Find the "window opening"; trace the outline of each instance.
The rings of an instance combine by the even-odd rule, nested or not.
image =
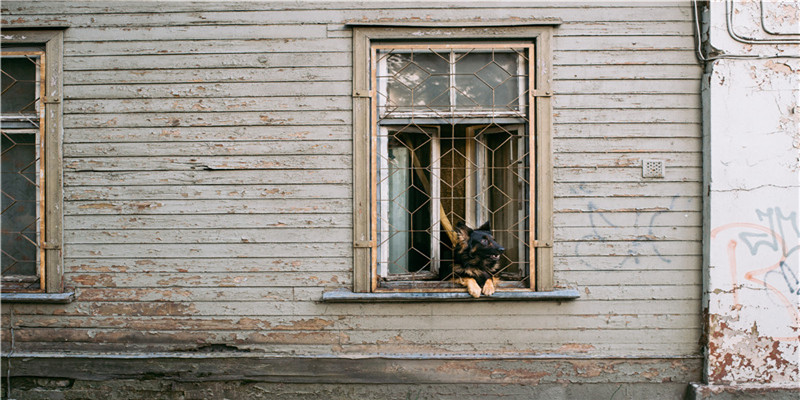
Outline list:
[[[411,44],[380,43],[372,45],[373,133],[373,257],[374,290],[454,290],[450,268],[453,262],[454,226],[460,221],[475,229],[486,221],[491,223],[494,236],[507,250],[501,255],[500,288],[534,288],[532,235],[534,142],[530,134],[529,89],[532,85],[531,61],[534,45],[517,43]]]
[[[44,92],[45,56],[43,51],[3,51],[0,66],[0,86],[2,90],[0,101],[0,133],[2,137],[2,161],[0,165],[0,186],[2,193],[1,217],[2,221],[2,240],[0,244],[2,255],[0,265],[4,289],[40,290],[44,288],[44,204],[44,134],[44,108],[41,100]]]

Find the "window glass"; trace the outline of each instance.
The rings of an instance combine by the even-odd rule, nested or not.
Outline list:
[[[39,83],[37,78],[39,57],[33,56],[6,56],[2,57],[0,80],[0,85],[2,88],[2,102],[0,105],[0,111],[5,116],[19,114],[35,114],[38,108],[38,104],[37,100],[38,96],[37,83]]]
[[[2,232],[0,239],[1,260],[0,266],[5,287],[29,289],[37,289],[41,287],[43,251],[39,245],[43,228],[41,150],[41,122],[38,115],[40,86],[43,82],[39,78],[41,57],[35,54],[4,54],[0,63],[2,94],[0,101],[2,108],[0,127],[2,138],[2,159],[0,163],[0,186],[2,190],[1,208]]]

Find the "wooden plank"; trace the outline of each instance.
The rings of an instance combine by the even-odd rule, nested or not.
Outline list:
[[[146,215],[128,216],[106,215],[87,215],[65,216],[65,220],[69,223],[70,229],[107,229],[111,227],[117,227],[121,229],[147,229],[194,228],[213,229],[223,225],[232,228],[298,227],[302,226],[322,228],[345,226],[352,226],[350,217],[346,214],[318,214],[306,213],[286,214],[270,213],[271,210],[261,210],[262,213],[213,215],[194,215],[190,218],[178,215]]]
[[[274,257],[289,257],[301,254],[315,254],[322,257],[352,257],[352,247],[345,244],[287,244],[276,246],[270,244],[248,243],[241,243],[237,244],[196,244],[192,245],[174,244],[148,244],[144,245],[126,244],[106,244],[102,245],[90,244],[71,244],[67,246],[65,257],[76,258],[128,258],[136,256],[147,258],[170,257],[198,258],[209,257],[228,257],[251,258]]]
[[[296,52],[302,51],[304,54],[330,51],[341,52],[350,50],[350,41],[345,38],[325,38],[295,39],[253,38],[245,40],[209,40],[197,41],[187,40],[153,41],[146,40],[138,41],[111,42],[97,41],[72,42],[65,49],[65,57],[79,56],[152,55],[192,54],[247,53]]]
[[[673,79],[679,80],[684,79],[688,79],[697,80],[702,74],[703,70],[701,66],[697,65],[595,65],[591,66],[581,65],[578,66],[566,65],[554,69],[554,79],[559,80],[575,79],[596,80],[607,80],[630,79],[642,80]]]
[[[123,114],[114,113],[106,114],[69,114],[64,116],[64,124],[66,128],[119,127],[167,127],[190,126],[231,126],[286,125],[347,125],[351,123],[351,113],[346,111],[318,111],[317,112],[297,111],[245,112],[207,112]]]
[[[79,259],[69,258],[65,259],[65,272],[81,274],[90,273],[106,273],[129,274],[134,275],[148,273],[186,273],[190,272],[198,274],[211,273],[222,273],[226,274],[246,272],[255,273],[271,273],[300,272],[308,274],[319,272],[347,274],[352,270],[351,260],[335,257],[324,257],[307,254],[308,255],[280,258],[276,257],[235,259],[219,257],[215,258],[159,258],[155,259],[139,258],[117,258],[109,260],[91,258],[87,259]],[[172,298],[168,296],[158,299],[158,301],[168,301]],[[117,300],[114,296],[96,300]],[[84,294],[83,289],[78,295]]]
[[[327,26],[320,24],[307,24],[301,26],[265,24],[259,24],[243,26],[178,26],[142,27],[132,26],[120,28],[116,27],[87,27],[80,29],[69,30],[65,38],[65,42],[75,42],[98,41],[106,42],[127,41],[162,41],[185,40],[189,41],[206,40],[243,40],[255,38],[267,38],[276,39],[281,38],[296,39],[323,38],[327,37]]]
[[[93,287],[98,288],[114,287],[127,288],[209,288],[213,289],[231,287],[243,288],[248,287],[280,287],[289,288],[307,286],[322,286],[338,284],[346,284],[350,281],[351,275],[350,271],[334,272],[258,272],[254,273],[238,272],[212,273],[208,272],[198,273],[154,273],[132,274],[86,273],[71,273],[65,276],[66,283],[77,288]],[[291,301],[291,295],[272,299],[276,301]],[[297,249],[297,245],[282,244],[275,247],[277,252],[281,252],[277,247],[291,247]],[[241,301],[245,299],[231,299],[235,301]],[[195,300],[188,300],[189,304]]]
[[[688,212],[656,211],[633,211],[623,212],[605,213],[597,211],[592,213],[558,213],[554,214],[555,223],[560,226],[588,227],[593,226],[613,227],[620,226],[678,226],[697,227],[701,226],[701,217],[702,213],[693,211]]]
[[[660,197],[667,193],[679,193],[683,195],[694,196],[700,196],[702,192],[702,184],[699,182],[634,182],[612,183],[598,182],[600,183],[560,183],[555,185],[555,194],[556,198],[572,197],[589,199],[595,197],[638,197],[642,198],[651,197]]]
[[[684,50],[694,48],[694,38],[690,33],[684,36],[585,36],[563,37],[555,37],[553,46],[563,51],[589,50],[594,51],[599,50],[603,51],[614,50],[660,51],[669,50]]]
[[[701,138],[697,136],[688,138],[607,138],[603,137],[587,138],[558,138],[554,140],[554,150],[556,154],[567,153],[631,153],[679,153],[683,152],[694,153],[701,151]]]
[[[333,168],[328,170],[278,170],[267,173],[263,171],[138,171],[112,172],[86,172],[74,173],[67,171],[64,175],[64,181],[66,186],[140,186],[163,185],[167,186],[196,184],[201,185],[251,185],[288,184],[292,183],[303,184],[351,184],[351,177],[339,170]]]
[[[128,157],[193,156],[203,155],[207,157],[218,156],[242,156],[289,155],[349,155],[350,142],[340,141],[266,141],[250,142],[246,141],[226,142],[163,142],[141,143],[96,143],[64,144],[64,150],[65,156],[70,158],[89,157]]]
[[[329,316],[341,317],[370,315],[399,316],[437,316],[464,315],[464,303],[370,304],[338,304],[334,307],[319,302],[324,287],[295,289],[295,299],[291,301],[255,301],[241,302],[237,301],[183,302],[164,301],[158,302],[76,302],[66,305],[14,304],[15,313],[22,315],[39,315],[52,316],[55,308],[61,316],[85,316],[90,317],[106,315],[151,316],[185,316],[189,317],[206,316],[255,316],[259,317],[292,315],[325,318]],[[697,315],[697,300],[664,300],[657,302],[634,300],[607,301],[603,300],[579,300],[568,302],[556,303],[542,302],[533,307],[527,302],[507,302],[500,308],[489,302],[469,303],[469,310],[475,315],[502,315],[531,316],[550,315],[554,316],[604,314],[676,314]],[[3,313],[8,313],[8,305],[3,303]]]
[[[290,84],[283,82],[251,83],[237,82],[202,84],[143,84],[121,85],[94,85],[68,86],[64,87],[65,99],[94,99],[181,98],[232,98],[266,96],[302,96],[312,92],[317,96],[335,96],[350,93],[351,89],[351,82],[325,82],[303,81]]]
[[[484,332],[467,330],[444,331],[405,330],[399,335],[404,342],[409,342],[419,345],[428,345],[445,347],[449,344],[466,344],[481,342],[486,344],[503,345],[510,343],[515,344],[523,348],[528,348],[531,334],[529,330],[494,330],[491,335]],[[649,343],[691,343],[700,340],[700,332],[694,329],[668,329],[651,331],[645,336],[628,334],[625,330],[605,330],[600,328],[589,330],[579,330],[571,331],[569,340],[575,343],[635,343],[639,345],[645,345]],[[397,340],[398,332],[394,330],[347,332],[350,342],[356,344],[389,343],[393,340]],[[564,340],[563,332],[557,329],[540,329],[534,331],[539,340],[546,343],[558,343]],[[443,345],[441,337],[448,337]]]
[[[292,344],[321,344],[334,345],[347,344],[356,345],[380,343],[391,343],[398,340],[398,332],[394,330],[352,331],[333,332],[329,331],[307,332],[279,331],[241,331],[237,332],[223,331],[160,331],[144,332],[139,330],[121,329],[71,329],[58,332],[50,329],[21,328],[14,331],[20,342],[59,341],[71,343],[90,343],[98,341],[105,343],[131,343],[151,341],[158,343],[229,343],[237,345],[267,344],[271,345]],[[444,350],[448,344],[467,344],[479,342],[489,345],[500,345],[517,344],[521,346],[531,334],[525,330],[495,330],[492,335],[487,335],[484,331],[462,330],[448,331],[406,330],[400,335],[403,341],[413,343],[419,346],[427,345]],[[590,340],[594,343],[635,343],[643,346],[649,343],[690,343],[699,341],[700,332],[694,329],[673,329],[653,330],[646,337],[639,339],[623,333],[630,330],[617,330],[595,329],[590,331],[576,331],[572,336],[577,343],[585,343]],[[557,343],[564,339],[558,330],[539,329],[535,331],[540,340],[546,343]],[[443,346],[441,339],[442,336],[450,338]],[[403,346],[395,344],[399,349]],[[392,348],[391,344],[385,346]]]
[[[639,256],[635,257],[621,256],[600,256],[586,257],[575,255],[566,256],[556,257],[556,268],[560,271],[574,270],[593,271],[614,270],[612,271],[645,270],[653,271],[658,270],[696,270],[702,268],[702,256],[671,255],[668,264],[662,257],[656,256]]]
[[[280,126],[260,125],[262,126],[204,127],[135,128],[116,128],[112,127],[96,128],[74,128],[66,129],[65,143],[92,143],[159,142],[165,141],[176,142],[215,142],[238,141],[252,142],[257,141],[284,141],[301,142],[306,140],[319,141],[331,141],[350,140],[352,136],[351,127],[344,125],[316,126],[306,126],[300,125]]]
[[[675,108],[690,109],[700,109],[700,99],[698,95],[652,94],[627,94],[605,95],[601,94],[593,95],[579,95],[561,94],[553,98],[553,103],[554,109],[581,109],[602,108],[627,109],[631,108],[656,109],[671,109]]]
[[[318,243],[339,243],[347,241],[352,233],[352,228],[329,228],[324,229],[306,228],[277,228],[247,229],[226,227],[212,230],[202,229],[142,230],[123,229],[83,230],[66,230],[64,235],[69,244],[136,244],[159,243],[179,244],[210,243],[276,243],[274,244],[311,242]]]
[[[667,22],[647,21],[632,21],[628,22],[616,21],[598,21],[596,22],[568,22],[560,25],[555,32],[557,36],[608,36],[629,35],[652,36],[681,36],[692,35],[694,31],[694,24],[690,21],[671,21]]]
[[[695,193],[695,197],[691,197],[687,194],[678,195],[665,193],[662,197],[650,197],[646,198],[632,197],[596,197],[588,199],[578,197],[560,198],[556,199],[555,204],[555,212],[601,212],[612,213],[618,210],[621,211],[645,209],[653,210],[674,211],[700,211],[702,208],[702,202],[701,193]]]
[[[90,316],[109,315],[150,316],[235,315],[293,315],[297,305],[290,301],[263,301],[241,302],[236,301],[226,302],[176,302],[172,301],[150,302],[124,302],[111,301],[107,302],[74,302],[67,305],[58,306],[59,316]],[[54,305],[16,304],[14,309],[24,314],[45,315],[53,315]],[[7,306],[3,304],[3,313],[7,313]]]
[[[243,53],[198,54],[142,55],[118,55],[114,57],[65,57],[64,62],[64,70],[71,71],[106,70],[179,69],[189,68],[204,69],[227,68],[277,68],[300,67],[351,67],[350,51],[338,52],[331,51],[322,53],[315,53],[314,57],[310,57],[306,54],[298,52],[278,53]]]
[[[599,123],[603,124],[608,123],[683,123],[698,124],[702,122],[701,112],[700,109],[626,109],[622,110],[609,108],[604,108],[600,109],[562,109],[554,111],[553,116],[555,123],[572,123],[570,124],[583,123],[592,124]]]
[[[702,154],[698,152],[664,153],[657,152],[625,153],[582,153],[576,152],[574,153],[554,154],[555,164],[559,168],[576,167],[640,167],[642,164],[642,160],[656,159],[665,161],[665,165],[669,167],[681,166],[682,167],[702,167]]]
[[[554,81],[553,89],[556,95],[561,94],[652,94],[686,94],[697,95],[699,91],[700,80],[681,79],[679,80],[592,80],[588,81],[584,80],[560,80]]]
[[[255,214],[262,213],[267,210],[271,213],[308,213],[331,214],[345,213],[349,212],[349,199],[335,199],[285,199],[243,200],[197,200],[193,201],[179,200],[127,201],[93,201],[71,202],[66,205],[65,215],[108,214],[142,215],[163,214],[171,215],[218,214]]]
[[[205,83],[228,82],[278,82],[319,81],[346,81],[351,73],[350,67],[329,67],[309,66],[311,67],[254,68],[177,69],[142,69],[75,71],[66,76],[65,85],[97,85],[131,83]]]
[[[176,200],[180,199],[189,200],[251,199],[271,199],[290,198],[294,199],[315,198],[349,198],[353,195],[350,186],[341,184],[308,185],[216,185],[154,186],[141,186],[135,187],[119,186],[97,187],[66,187],[64,193],[64,198],[69,201],[94,200]]]
[[[690,285],[696,290],[702,285],[702,272],[700,267],[690,271],[684,270],[657,270],[653,271],[649,270],[607,271],[588,271],[582,270],[556,271],[556,278],[568,282],[591,282],[591,284],[583,285],[590,290],[595,286],[627,286],[644,287],[654,285],[658,286],[668,282],[673,286]],[[695,293],[700,295],[700,289]]]
[[[10,27],[53,24],[53,22],[68,23],[72,28],[87,27],[127,27],[134,18],[138,26],[231,25],[290,24],[308,23],[323,24],[333,23],[342,24],[348,21],[416,21],[425,20],[433,13],[446,20],[506,20],[510,14],[508,9],[498,7],[463,9],[420,8],[417,6],[412,9],[385,9],[340,10],[334,9],[258,11],[238,12],[199,12],[195,9],[189,12],[168,13],[147,11],[133,14],[63,14],[61,8],[57,14],[46,14],[44,9],[30,16],[19,11],[12,18],[4,18],[3,24]],[[549,18],[558,18],[567,22],[626,21],[665,21],[688,22],[692,20],[691,10],[688,6],[672,7],[634,7],[626,6],[610,8],[601,8],[580,6],[570,7],[531,7],[527,5],[512,11],[515,18],[537,20]]]
[[[212,273],[208,272],[160,273],[151,272],[139,274],[113,273],[71,273],[65,276],[67,284],[79,289],[90,287],[99,288],[209,288],[214,289],[256,287],[281,287],[288,288],[308,286],[324,286],[334,284],[347,284],[350,280],[350,273],[346,271],[287,272],[258,272],[254,273],[238,272]],[[579,287],[591,290],[595,286],[625,286],[646,287],[668,282],[674,286],[691,285],[700,295],[700,270],[671,270],[581,271],[577,270],[565,271],[557,271],[555,275],[557,282],[593,282]],[[287,300],[286,296],[274,300]],[[611,298],[612,301],[621,297]],[[83,290],[79,290],[79,297]],[[176,301],[168,296],[171,301]]]
[[[632,50],[610,50],[562,51],[555,49],[553,60],[555,66],[603,65],[697,65],[698,62],[695,53],[693,49],[673,50],[662,50],[657,53]]]
[[[635,300],[606,301],[602,300],[578,300],[568,302],[554,303],[546,302],[536,303],[535,307],[525,302],[505,302],[501,308],[490,302],[477,302],[469,304],[469,311],[475,315],[515,315],[520,316],[610,314],[696,314],[696,300],[663,300],[659,302],[646,302]],[[310,301],[300,301],[296,303],[295,315],[322,316],[334,315],[343,316],[373,315],[377,314],[386,315],[433,316],[464,315],[464,303],[408,304],[337,304],[335,309],[325,308],[326,304]],[[300,298],[316,298],[313,293],[321,293],[322,289],[307,288],[296,293],[308,294]]]
[[[702,237],[701,230],[695,227],[658,227],[640,226],[630,227],[626,226],[612,227],[563,227],[557,226],[555,229],[555,240],[561,242],[594,241],[602,240],[621,241],[699,241]]]
[[[384,329],[404,329],[412,325],[424,326],[430,330],[452,330],[468,325],[472,317],[459,315],[437,317],[427,316],[352,316],[344,319],[330,318],[312,318],[293,316],[273,316],[250,318],[224,317],[136,317],[125,319],[128,329],[151,330],[162,330],[166,327],[175,330],[270,330],[310,331],[331,330],[356,330],[360,328],[369,330]],[[608,329],[626,329],[699,328],[700,320],[697,315],[666,314],[644,315],[596,315],[548,317],[538,320],[501,315],[488,319],[486,324],[474,328],[480,330],[490,330],[512,326],[518,329],[528,329],[535,330],[545,326],[564,329],[592,329],[601,324]],[[63,329],[76,328],[115,328],[120,322],[120,318],[111,316],[89,317],[76,317],[72,316],[59,318],[33,315],[21,315],[15,320],[18,327]],[[225,293],[229,296],[233,293],[241,293],[246,296],[258,296],[257,290],[249,289],[235,290],[228,288]],[[130,289],[108,289],[110,293],[118,293],[122,297],[126,297]],[[279,295],[283,289],[268,289],[267,296]],[[205,289],[198,289],[189,293],[204,293]],[[83,289],[84,294],[92,289]]]
[[[574,254],[580,256],[607,256],[626,255],[632,258],[639,256],[654,256],[665,257],[664,261],[668,263],[669,256],[676,255],[702,255],[701,242],[673,241],[630,242],[626,241],[612,241],[604,240],[602,241],[574,243],[556,242],[554,245],[554,251],[559,254]]]
[[[82,302],[102,302],[111,299],[123,302],[163,302],[167,299],[172,302],[188,302],[239,301],[279,301],[293,298],[293,289],[289,287],[218,287],[214,288],[202,287],[190,287],[180,288],[171,286],[169,287],[102,287],[98,288],[82,287],[78,290],[79,294],[76,300]],[[124,321],[126,326],[136,326],[136,317],[110,317],[109,320]],[[67,317],[68,320],[85,322],[83,327],[92,327],[92,318],[74,317]],[[150,318],[154,323],[161,321],[164,324],[153,329],[162,329],[169,325],[169,321],[175,318]],[[59,323],[66,318],[50,318],[52,322]],[[200,325],[191,323],[192,318],[188,318],[184,321],[189,325]],[[216,329],[224,329],[221,323],[216,323]],[[212,327],[213,320],[208,322],[207,329]],[[242,326],[232,322],[231,327]]]
[[[687,137],[696,138],[701,136],[701,124],[674,124],[632,123],[606,124],[574,124],[565,123],[554,125],[555,137],[560,138],[613,138],[625,137],[648,138],[678,138]]]
[[[110,7],[106,4],[100,4],[89,1],[70,2],[68,6],[58,1],[41,1],[32,5],[24,1],[16,0],[9,0],[7,9],[15,14],[57,13],[66,15],[91,13],[102,14],[145,14],[154,12],[151,5],[135,3],[121,7]],[[279,2],[256,3],[247,1],[232,1],[223,3],[211,3],[203,6],[203,11],[209,12],[213,11],[232,12],[311,10],[357,10],[370,9],[367,5],[357,2],[332,2],[313,1],[288,4]],[[512,1],[499,1],[488,3],[464,3],[456,1],[428,3],[421,7],[419,3],[411,1],[399,1],[380,5],[382,9],[407,9],[442,10],[463,9],[476,10],[500,8],[507,9],[528,9],[530,5]],[[604,9],[646,8],[651,9],[683,7],[689,6],[687,2],[665,1],[640,2],[636,1],[626,1],[598,3],[592,0],[583,0],[548,4],[547,8],[585,9],[583,8]],[[196,4],[177,3],[167,3],[157,11],[163,13],[198,12]]]
[[[62,144],[63,134],[63,73],[62,69],[63,55],[63,31],[40,33],[52,35],[45,45],[46,54],[45,59],[45,91],[44,112],[45,116],[44,127],[42,131],[44,144],[42,148],[44,152],[44,171],[39,172],[44,179],[44,199],[44,228],[42,244],[46,245],[43,253],[44,257],[44,284],[46,293],[58,293],[64,290],[62,274],[63,252],[61,248],[63,244],[63,165],[63,148]]]
[[[597,182],[638,182],[642,181],[641,167],[637,168],[555,168],[554,175],[556,182],[584,182],[588,183]],[[676,167],[667,169],[665,178],[659,178],[659,182],[702,182],[702,169],[691,167]]]
[[[285,96],[283,97],[256,97],[191,99],[187,98],[165,99],[116,99],[94,100],[72,100],[64,105],[64,113],[69,114],[134,113],[159,113],[213,111],[241,112],[264,111],[281,111],[302,110],[306,112],[321,111],[349,111],[351,107],[351,96]]]
[[[146,170],[155,171],[206,170],[266,170],[289,169],[328,169],[333,165],[343,169],[351,166],[351,156],[340,156],[314,155],[310,156],[292,155],[280,156],[256,156],[172,157],[139,157],[111,158],[106,157],[72,158],[65,158],[64,170],[76,171],[125,171]]]
[[[391,343],[393,339],[397,341],[398,331],[392,329],[324,331],[260,330],[221,331],[215,330],[195,331],[168,329],[146,331],[116,328],[109,329],[97,328],[75,328],[55,331],[47,328],[21,327],[15,330],[19,342],[33,342],[54,340],[69,342],[92,342],[95,336],[105,343],[126,342],[130,343],[145,342],[148,338],[155,342],[172,343],[231,343],[235,345],[243,345],[263,343],[274,344],[284,344],[325,343],[336,344],[340,342],[352,344]],[[467,344],[475,341],[487,344],[523,344],[525,332],[534,332],[545,343],[558,343],[558,329],[495,329],[491,335],[482,330],[462,330],[460,335],[450,329],[426,330],[404,330],[401,334],[403,342],[437,347],[442,346],[442,341],[434,339],[437,335],[453,338],[444,343]],[[699,336],[699,331],[689,328],[666,328],[662,330],[652,330],[647,339],[637,343],[644,344],[652,342],[663,343],[678,343],[696,341]],[[618,329],[598,328],[590,330],[577,330],[576,342],[581,343],[585,340],[592,340],[590,335],[596,335],[591,343],[617,343],[635,339],[625,333],[633,329]]]

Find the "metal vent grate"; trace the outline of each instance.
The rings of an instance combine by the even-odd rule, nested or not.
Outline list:
[[[643,160],[642,169],[642,176],[645,178],[663,178],[665,174],[665,164],[663,160]]]

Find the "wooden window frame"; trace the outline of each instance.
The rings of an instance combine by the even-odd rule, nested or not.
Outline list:
[[[44,173],[43,240],[40,246],[43,250],[42,268],[44,275],[44,286],[35,292],[2,292],[2,301],[55,302],[71,301],[73,293],[64,293],[63,278],[63,153],[62,149],[63,127],[62,109],[63,91],[63,30],[24,30],[8,29],[3,31],[3,44],[40,46],[44,48],[45,72],[44,94],[41,98],[44,114],[44,123],[41,132],[43,144]]]
[[[533,84],[529,90],[528,103],[532,117],[529,130],[535,137],[535,182],[531,182],[535,189],[534,228],[531,233],[533,253],[530,274],[536,277],[534,290],[542,292],[553,291],[553,242],[552,115],[551,93],[552,71],[552,52],[551,47],[553,25],[558,25],[559,21],[545,21],[528,25],[505,26],[497,25],[476,27],[456,25],[446,26],[353,26],[353,155],[354,208],[353,212],[354,254],[353,292],[370,293],[374,291],[377,276],[373,271],[372,250],[376,244],[372,234],[372,200],[375,188],[371,181],[371,145],[373,125],[377,118],[376,109],[373,105],[374,94],[371,88],[371,52],[373,41],[413,42],[426,41],[448,42],[471,41],[528,41],[534,43]]]

